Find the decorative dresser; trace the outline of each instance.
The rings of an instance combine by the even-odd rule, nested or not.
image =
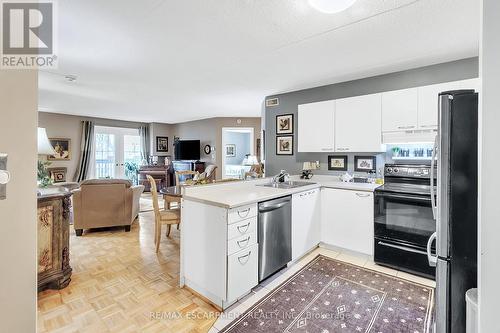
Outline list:
[[[71,279],[72,268],[69,263],[69,226],[71,214],[71,197],[72,193],[63,187],[51,187],[44,189],[39,189],[37,221],[38,229],[38,266],[38,292],[47,289],[61,289],[66,287],[69,283]]]

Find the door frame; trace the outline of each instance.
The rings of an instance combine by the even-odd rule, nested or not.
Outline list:
[[[124,164],[124,136],[129,135],[135,135],[139,136],[139,129],[135,128],[120,127],[110,126],[102,126],[96,125],[95,128],[94,135],[99,134],[111,134],[115,135],[115,172],[114,179],[126,179]],[[95,174],[95,164],[96,140],[94,140],[93,154],[92,161],[92,169],[94,172],[94,176],[97,177]]]
[[[225,177],[225,145],[226,147],[225,134],[227,132],[248,132],[250,135],[250,153],[251,155],[255,155],[255,141],[254,143],[255,137],[255,129],[252,127],[222,127],[221,132],[222,139],[221,156],[221,169],[222,167],[221,174],[221,178],[224,179]]]

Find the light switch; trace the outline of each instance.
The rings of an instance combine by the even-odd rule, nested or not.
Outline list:
[[[10,174],[7,170],[7,159],[8,155],[6,154],[0,153],[0,200],[2,200],[6,199],[6,185],[10,180]]]

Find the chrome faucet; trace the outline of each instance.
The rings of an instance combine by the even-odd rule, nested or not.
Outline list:
[[[290,177],[289,173],[285,170],[281,170],[280,173],[272,178],[272,183],[282,183],[288,180]]]

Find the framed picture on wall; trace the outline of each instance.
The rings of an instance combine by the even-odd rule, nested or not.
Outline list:
[[[376,157],[374,156],[355,156],[354,159],[354,170],[358,172],[365,172],[376,171]]]
[[[54,160],[67,161],[71,160],[71,139],[67,138],[49,138],[50,143],[56,153],[57,154],[51,155],[50,155],[46,158],[49,160]]]
[[[158,136],[156,138],[156,151],[160,153],[167,152],[168,152],[168,137]]]
[[[236,155],[236,145],[234,144],[227,144],[225,147],[225,156],[228,157],[235,157]]]
[[[348,156],[346,155],[332,155],[328,156],[328,170],[337,171],[347,171],[348,169]]]
[[[288,134],[293,134],[293,114],[288,114],[284,115],[280,115],[276,116],[276,133],[277,135]]]
[[[47,171],[48,171],[53,182],[56,183],[66,182],[66,180],[67,168],[48,168]]]
[[[279,136],[277,137],[276,138],[276,155],[293,155],[293,136]]]

